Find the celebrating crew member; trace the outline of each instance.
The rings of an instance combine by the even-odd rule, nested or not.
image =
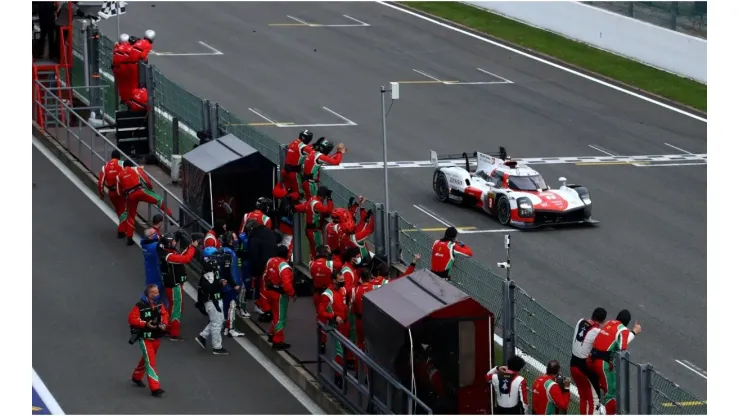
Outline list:
[[[518,373],[525,367],[525,362],[523,358],[518,356],[514,356],[508,359],[507,366],[501,366],[495,367],[487,373],[487,378],[491,385],[496,397],[496,404],[493,414],[517,414],[522,415],[526,413],[528,406],[527,381]]]
[[[256,209],[244,215],[242,221],[240,225],[239,232],[243,232],[247,221],[250,219],[256,220],[259,224],[271,229],[273,228],[271,218],[266,214],[270,212],[272,204],[272,202],[269,198],[261,197],[256,201]]]
[[[603,325],[594,339],[593,348],[588,359],[589,368],[598,376],[599,386],[603,391],[604,395],[603,399],[606,414],[615,415],[617,410],[616,395],[616,374],[612,360],[614,353],[627,350],[628,345],[641,330],[641,326],[636,322],[632,330],[627,327],[631,319],[631,313],[626,309],[619,312],[615,320],[609,321]]]
[[[117,178],[119,174],[123,169],[123,161],[121,161],[121,153],[117,150],[111,151],[111,158],[102,168],[98,178],[98,192],[100,199],[104,199],[104,191],[108,190],[108,195],[111,202],[119,219],[119,223],[117,232],[118,238],[125,238],[125,221],[121,221],[121,217],[126,211],[126,202],[124,197],[118,193],[117,184]]]
[[[134,78],[135,74],[138,74],[138,63],[131,55],[133,48],[129,34],[121,34],[119,38],[119,42],[114,45],[112,61],[112,70],[120,101],[125,103],[131,100],[131,96],[133,92],[138,86],[138,78]]]
[[[335,265],[333,261],[329,259],[329,249],[325,246],[321,246],[317,248],[316,257],[309,262],[309,266],[310,276],[313,282],[314,290],[313,299],[316,312],[317,321],[321,322],[326,325],[328,323],[321,319],[319,310],[322,293],[331,285],[331,281],[334,270],[338,269],[340,265]],[[322,354],[325,350],[326,336],[322,330],[321,335],[321,347]]]
[[[222,345],[222,327],[224,319],[223,310],[222,290],[229,283],[227,279],[222,278],[219,274],[219,265],[224,255],[219,250],[213,247],[208,247],[203,250],[203,272],[198,287],[198,295],[196,304],[196,308],[209,318],[209,322],[206,326],[195,339],[203,349],[207,349],[207,343],[209,338],[212,346],[212,353],[215,355],[229,355],[229,353]]]
[[[134,245],[133,236],[136,216],[139,202],[144,202],[156,206],[166,212],[168,216],[172,217],[172,212],[164,203],[161,197],[153,191],[153,186],[151,181],[144,171],[139,165],[135,167],[131,161],[127,160],[123,163],[124,169],[117,175],[117,192],[125,198],[127,207],[126,214],[120,217],[119,221],[123,220],[125,223],[124,230],[128,240],[126,245]]]
[[[307,199],[318,194],[320,179],[320,167],[329,165],[336,166],[341,163],[343,155],[347,150],[344,144],[340,143],[337,147],[336,153],[332,156],[328,156],[334,146],[332,142],[320,138],[318,143],[315,144],[310,152],[305,159],[302,170],[302,185],[305,198]]]
[[[240,276],[240,271],[238,265],[238,259],[234,249],[238,242],[238,238],[236,234],[231,232],[225,232],[221,238],[221,250],[225,255],[223,261],[219,266],[220,276],[230,276],[229,282],[223,288],[223,302],[224,324],[223,335],[231,337],[241,337],[245,335],[236,329],[235,322],[237,307],[237,303],[242,283]]]
[[[341,221],[346,210],[343,208],[336,208],[332,210],[330,217],[331,221],[327,222],[324,228],[325,240],[330,252],[333,253],[341,253],[341,239],[343,235],[343,232],[341,228]]]
[[[346,298],[345,283],[342,274],[335,271],[332,275],[332,285],[322,293],[319,309],[321,322],[327,322],[330,327],[337,329],[345,324],[348,318],[348,310],[346,302]],[[342,366],[343,347],[336,337],[334,337],[332,346],[335,362]],[[335,382],[338,386],[342,385],[341,375],[335,373]]]
[[[361,274],[361,283],[353,289],[351,308],[352,315],[354,316],[356,336],[356,345],[365,352],[365,337],[363,321],[363,308],[362,304],[364,295],[375,289],[376,289],[382,286],[374,283],[372,273],[368,270],[364,270]]]
[[[160,239],[158,250],[159,256],[160,272],[163,277],[163,281],[168,302],[168,313],[170,317],[170,326],[169,328],[170,340],[175,341],[182,341],[180,327],[181,323],[182,311],[183,291],[182,287],[187,280],[187,274],[185,269],[185,265],[191,262],[196,253],[196,248],[198,245],[198,241],[191,241],[184,233],[178,232],[174,234],[170,233],[163,235]],[[177,252],[178,243],[181,243],[188,248],[182,253]]]
[[[307,154],[311,148],[310,143],[313,139],[313,133],[309,130],[304,130],[299,133],[298,138],[292,141],[287,147],[287,151],[285,159],[285,166],[280,174],[285,188],[291,192],[300,193],[299,183],[302,183],[301,174],[301,167]]]
[[[161,388],[156,367],[156,355],[160,345],[160,338],[166,333],[169,317],[165,308],[159,300],[159,291],[156,285],[146,285],[144,294],[130,312],[128,318],[132,336],[129,343],[138,342],[143,355],[133,373],[132,380],[137,386],[144,387],[143,378],[145,373],[152,396],[159,397],[165,392]]]
[[[572,345],[572,355],[570,365],[570,372],[577,389],[579,397],[579,407],[581,415],[591,415],[596,414],[596,410],[599,406],[601,393],[597,375],[588,367],[587,359],[593,348],[594,341],[607,316],[607,312],[604,308],[598,307],[592,313],[591,319],[583,319],[579,320],[575,328]]]
[[[133,45],[129,51],[129,60],[132,62],[128,66],[130,74],[130,82],[133,89],[138,89],[139,85],[139,61],[148,62],[148,56],[152,49],[152,44],[156,34],[153,30],[146,30],[143,38],[139,38],[132,36],[130,37],[129,42]]]
[[[333,202],[331,196],[333,192],[324,186],[320,186],[315,196],[309,197],[307,201],[295,206],[295,210],[306,214],[306,235],[308,239],[310,251],[310,255],[313,260],[316,254],[316,248],[324,245],[321,225],[322,219],[322,215],[330,215],[334,208]]]
[[[421,256],[420,254],[414,254],[414,258],[412,262],[407,268],[404,273],[398,276],[397,279],[403,277],[410,275],[414,272],[418,261],[420,260]]]
[[[284,332],[287,320],[287,314],[289,297],[296,299],[296,294],[293,285],[293,273],[291,265],[288,262],[288,248],[282,245],[277,247],[277,256],[270,259],[267,263],[263,278],[266,282],[267,296],[271,306],[270,307],[273,313],[270,334],[273,349],[280,350],[290,348],[290,344],[284,342],[285,338]]]
[[[223,233],[227,231],[226,223],[222,219],[217,219],[213,228],[208,231],[205,236],[203,243],[204,248],[213,247],[217,249],[221,248],[221,241],[219,237],[219,233]]]
[[[360,251],[360,255],[362,262],[369,261],[371,257],[365,245],[365,240],[374,232],[375,218],[372,210],[360,209],[360,218],[358,224],[354,220],[354,213],[357,207],[351,207],[345,214],[340,226],[341,226],[343,233],[340,245],[342,250],[345,251],[351,248],[356,248]]]
[[[359,249],[352,247],[344,252],[342,256],[343,264],[340,272],[345,282],[345,288],[348,308],[351,310],[352,306],[352,295],[356,287],[359,283],[359,276],[356,267],[362,262],[362,258]],[[343,325],[339,327],[341,333],[356,344],[356,323],[354,314],[349,314],[347,322]],[[354,368],[354,355],[349,351],[346,352],[349,367]]]
[[[556,360],[552,360],[547,364],[546,373],[536,379],[532,386],[532,415],[549,415],[563,413],[567,412],[570,399],[570,389],[571,379],[566,377],[564,380],[560,372],[560,363]]]
[[[458,232],[455,227],[449,227],[446,230],[443,238],[434,242],[432,248],[431,271],[446,280],[450,280],[450,272],[458,255],[470,258],[473,254],[471,249],[461,242],[456,240]]]

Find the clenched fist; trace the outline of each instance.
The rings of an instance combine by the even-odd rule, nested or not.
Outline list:
[[[337,152],[343,154],[347,152],[347,150],[346,146],[342,143],[340,143],[337,147]]]

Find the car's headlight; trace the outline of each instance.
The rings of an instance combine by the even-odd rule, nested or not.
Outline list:
[[[517,202],[518,212],[520,217],[530,217],[534,216],[534,212],[533,205],[530,199],[525,197],[517,198]]]
[[[584,204],[589,205],[592,203],[590,198],[587,194],[586,196],[582,196],[581,198],[584,203]]]

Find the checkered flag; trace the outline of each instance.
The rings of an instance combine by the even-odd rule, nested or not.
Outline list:
[[[98,13],[99,19],[108,19],[112,17],[122,15],[126,13],[126,8],[127,2],[123,1],[104,1],[102,7]]]

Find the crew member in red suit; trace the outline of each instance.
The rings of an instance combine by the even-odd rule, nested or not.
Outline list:
[[[334,208],[333,202],[331,197],[332,191],[322,185],[315,196],[311,196],[306,202],[299,204],[295,206],[295,212],[306,213],[306,235],[308,239],[310,251],[310,257],[314,259],[316,247],[324,245],[322,230],[322,216],[327,216],[331,214]]]
[[[281,178],[284,186],[292,192],[300,192],[301,174],[301,167],[304,161],[305,157],[309,152],[311,148],[310,143],[313,139],[313,133],[309,130],[304,130],[299,133],[298,138],[294,140],[288,145],[285,160],[285,165],[281,172]]]
[[[414,258],[412,262],[407,268],[404,273],[398,276],[397,278],[404,277],[414,273],[416,266],[417,262],[420,260],[421,256],[420,254],[414,254]],[[395,280],[394,278],[390,281]]]
[[[356,286],[360,284],[359,275],[356,266],[360,264],[362,260],[359,249],[352,247],[344,252],[342,256],[343,264],[340,272],[345,280],[345,288],[347,295],[347,303],[351,311],[352,305],[352,295]],[[339,328],[343,335],[356,344],[356,333],[355,316],[350,314],[346,323]],[[349,351],[347,351],[347,360],[350,367],[354,368],[354,355]]]
[[[553,360],[547,363],[546,374],[542,375],[536,379],[532,386],[532,415],[539,415],[566,414],[568,409],[571,395],[570,390],[571,378],[562,379],[560,372],[560,365],[557,360]]]
[[[373,233],[375,224],[373,211],[360,208],[360,219],[358,223],[355,223],[354,218],[350,215],[346,215],[341,224],[342,229],[344,232],[341,242],[341,247],[344,252],[353,247],[357,248],[360,252],[362,260],[366,260],[370,258],[370,254],[365,245],[365,240]]]
[[[450,272],[454,264],[457,255],[468,257],[473,255],[472,250],[461,242],[457,241],[456,238],[458,233],[455,227],[449,227],[446,230],[443,238],[434,242],[432,248],[431,271],[446,280],[450,280]]]
[[[129,65],[131,75],[131,82],[134,89],[139,87],[139,61],[148,62],[148,56],[152,49],[152,44],[156,33],[152,30],[146,30],[143,38],[131,38],[132,47],[129,53],[130,60],[133,63]]]
[[[165,212],[167,216],[172,217],[172,212],[164,203],[162,197],[153,191],[153,186],[151,180],[140,166],[135,167],[131,161],[127,160],[123,163],[124,168],[119,174],[117,178],[117,192],[125,198],[127,207],[126,214],[121,216],[119,219],[125,221],[124,231],[128,239],[127,245],[134,245],[133,235],[138,207],[139,202],[144,202],[156,206]]]
[[[320,170],[321,166],[331,165],[335,166],[341,163],[343,155],[347,150],[344,144],[340,143],[335,154],[331,156],[328,155],[333,149],[334,145],[329,141],[321,139],[313,146],[304,161],[302,169],[302,186],[305,198],[317,195],[320,182]]]
[[[204,238],[203,243],[204,248],[213,247],[217,249],[221,249],[221,241],[219,233],[223,234],[226,230],[226,225],[224,221],[218,218],[215,222],[214,228],[210,229],[206,234]]]
[[[182,312],[183,296],[183,286],[187,279],[187,273],[184,265],[191,263],[196,253],[197,241],[192,241],[185,235],[178,232],[174,234],[168,233],[161,237],[157,249],[163,283],[168,301],[168,313],[170,317],[170,324],[169,333],[171,341],[183,341],[180,330]],[[177,250],[178,243],[181,243],[187,247],[185,251],[181,253]]]
[[[263,278],[266,283],[266,290],[268,299],[271,305],[272,314],[271,339],[273,349],[280,350],[290,348],[290,344],[285,343],[285,337],[284,332],[287,321],[287,314],[289,298],[296,299],[296,295],[293,285],[293,275],[292,268],[288,262],[288,248],[282,245],[277,247],[277,256],[268,260]]]
[[[348,317],[348,308],[346,302],[346,297],[345,283],[342,274],[335,271],[332,275],[332,285],[322,293],[319,308],[319,317],[322,322],[327,322],[329,327],[336,329],[346,324]],[[334,353],[335,362],[342,366],[343,348],[340,342],[334,337],[330,348]],[[342,383],[341,375],[335,372],[335,384],[341,387]]]
[[[120,220],[122,216],[126,211],[126,203],[125,198],[118,193],[117,186],[117,179],[118,175],[123,169],[123,163],[120,152],[114,149],[111,153],[111,159],[102,168],[98,178],[98,191],[100,199],[104,199],[104,191],[108,190],[108,195],[111,202],[119,219],[118,234],[118,238],[125,238],[125,221]]]
[[[164,392],[160,385],[159,378],[156,368],[156,357],[160,344],[160,338],[164,335],[169,324],[169,315],[160,299],[159,290],[156,284],[151,284],[146,286],[144,294],[129,313],[128,317],[131,333],[139,335],[136,339],[142,352],[142,356],[132,375],[132,382],[141,388],[145,386],[143,379],[146,374],[151,394],[156,397],[160,397]]]
[[[129,100],[125,101],[125,103],[129,110],[138,112],[143,111],[148,111],[148,93],[146,88],[137,88],[132,91],[131,95]]]
[[[126,103],[130,101],[133,92],[138,86],[138,79],[134,77],[134,68],[138,67],[137,61],[132,58],[131,53],[134,46],[129,42],[130,38],[128,34],[120,34],[119,42],[114,45],[112,63],[112,70],[117,88],[118,94],[121,102]]]
[[[242,221],[239,228],[239,233],[244,232],[244,230],[246,223],[249,219],[255,219],[257,223],[271,229],[273,228],[272,219],[266,214],[270,212],[272,206],[272,202],[269,198],[261,197],[256,201],[256,209],[248,213],[244,214]]]
[[[365,337],[363,321],[363,308],[362,304],[364,295],[375,289],[381,287],[381,285],[374,283],[372,273],[368,270],[363,270],[361,277],[361,283],[354,288],[353,291],[351,305],[351,311],[355,318],[356,341],[356,345],[364,351],[365,349]]]
[[[594,341],[607,316],[607,312],[604,308],[598,307],[593,311],[591,319],[583,319],[579,320],[575,328],[572,345],[572,355],[570,365],[570,373],[579,395],[579,410],[581,415],[593,415],[600,402],[600,389],[597,375],[588,367],[587,359],[593,348]]]
[[[347,210],[343,208],[335,208],[330,215],[331,221],[326,224],[324,228],[325,243],[328,246],[331,253],[340,253],[341,246],[340,245],[343,232],[341,228],[341,220]]]
[[[325,246],[321,246],[317,248],[316,256],[309,264],[310,275],[313,282],[314,290],[313,300],[316,312],[317,320],[326,325],[328,323],[321,319],[319,308],[322,293],[331,285],[332,274],[337,267],[329,257],[329,249]],[[321,337],[321,350],[323,355],[325,350],[326,336],[322,330]]]

